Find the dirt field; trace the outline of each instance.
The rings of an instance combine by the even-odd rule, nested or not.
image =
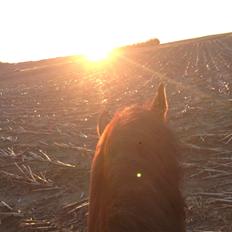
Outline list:
[[[5,232],[38,231],[85,231],[88,202],[88,184],[90,163],[97,140],[96,127],[98,115],[107,108],[112,114],[126,105],[143,102],[150,99],[153,95],[159,82],[163,81],[167,86],[170,110],[169,123],[179,138],[183,146],[182,163],[185,175],[184,177],[183,190],[186,201],[187,223],[187,231],[206,232],[232,231],[232,77],[232,34],[224,34],[135,50],[120,55],[107,65],[86,65],[78,56],[15,64],[0,64],[0,231]]]

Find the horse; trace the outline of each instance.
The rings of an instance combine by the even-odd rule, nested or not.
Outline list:
[[[101,134],[97,145],[91,168],[89,198],[88,226],[87,232],[185,232],[185,214],[184,210],[185,206],[180,188],[182,176],[182,171],[179,162],[180,151],[178,142],[173,133],[168,126],[166,117],[168,109],[166,91],[164,86],[161,82],[151,104],[143,105],[135,105],[124,108],[122,111],[117,112],[109,123],[105,123],[99,122],[99,126],[98,130]]]

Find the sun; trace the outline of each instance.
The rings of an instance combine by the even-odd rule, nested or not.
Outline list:
[[[120,53],[116,47],[111,44],[107,41],[102,39],[103,40],[98,43],[91,44],[88,42],[85,44],[83,44],[82,50],[79,54],[83,59],[85,66],[86,64],[88,68],[94,68],[98,67],[100,68],[105,67],[111,64],[117,60],[120,55]]]
[[[91,48],[93,49],[89,48],[87,49],[82,53],[84,57],[88,60],[93,62],[97,62],[101,61],[106,60],[110,57],[111,53],[111,49],[105,48],[98,47],[94,48]]]
[[[93,52],[88,52],[83,55],[87,58],[85,59],[87,59],[91,61],[99,61],[106,60],[109,56],[109,52],[103,51],[91,51]]]

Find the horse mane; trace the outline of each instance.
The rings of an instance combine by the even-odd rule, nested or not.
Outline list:
[[[158,231],[171,232],[183,232],[185,225],[184,201],[180,192],[180,184],[182,173],[178,162],[179,150],[178,142],[172,132],[167,126],[164,120],[157,116],[157,112],[149,110],[147,107],[131,106],[117,113],[106,127],[98,142],[95,155],[93,159],[90,188],[90,202],[89,211],[88,232],[154,232]]]

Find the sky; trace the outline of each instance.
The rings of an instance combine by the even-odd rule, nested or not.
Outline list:
[[[54,57],[78,54],[90,54],[104,52],[119,46],[144,41],[153,38],[157,38],[163,43],[202,36],[221,33],[232,32],[232,23],[231,4],[229,0],[134,0],[0,0],[0,61],[5,62],[17,62],[42,59]]]

